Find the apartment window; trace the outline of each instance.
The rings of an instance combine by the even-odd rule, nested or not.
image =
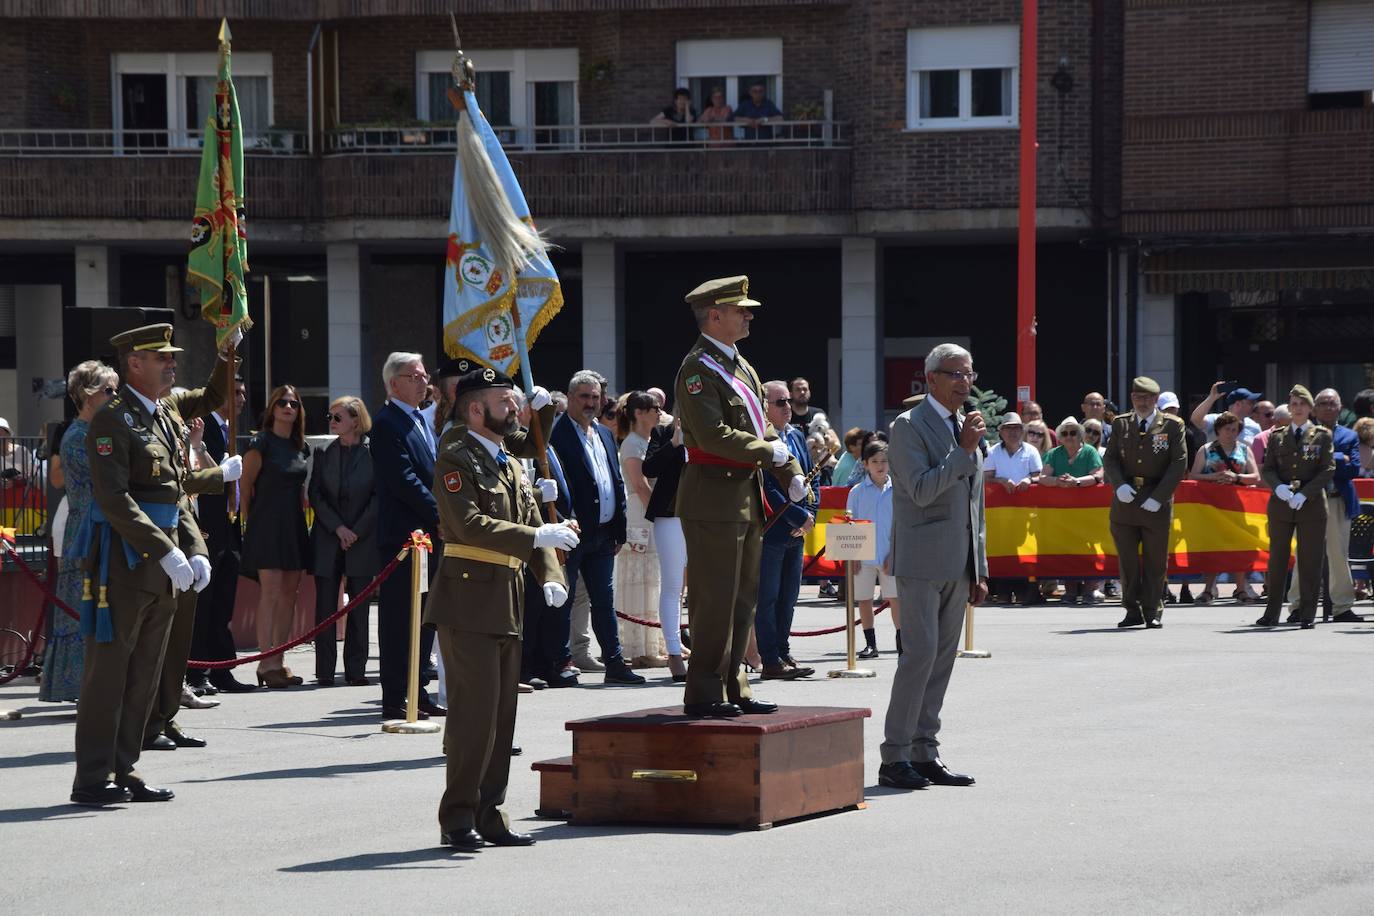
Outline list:
[[[466,51],[477,70],[476,98],[480,108],[503,142],[531,143],[536,139],[533,127],[578,124],[578,49],[531,49]],[[426,121],[449,122],[456,120],[456,113],[447,99],[447,90],[452,84],[453,51],[422,51],[417,54],[417,117]],[[571,132],[547,132],[545,139],[554,138],[571,140]]]
[[[123,147],[199,147],[205,120],[213,110],[218,70],[218,54],[212,53],[116,54],[114,60],[113,128],[122,134]],[[273,125],[272,62],[270,53],[243,52],[232,55],[233,79],[246,147],[267,142],[267,130]]]
[[[677,86],[687,88],[691,93],[693,105],[699,112],[710,105],[709,94],[715,86],[724,86],[727,104],[734,109],[747,96],[749,87],[760,82],[764,84],[766,96],[783,111],[783,75],[782,42],[781,38],[752,38],[746,39],[678,41],[676,49],[677,65]],[[663,105],[670,104],[671,96],[665,93]]]
[[[1309,108],[1316,109],[1369,107],[1374,99],[1374,5],[1365,0],[1314,0],[1311,6],[1309,26]]]
[[[1017,100],[1019,69],[1019,27],[1015,25],[982,26],[914,29],[908,31],[907,125],[908,129],[976,129],[1016,127],[1018,123]]]

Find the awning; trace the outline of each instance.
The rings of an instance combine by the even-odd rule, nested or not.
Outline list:
[[[1343,290],[1374,290],[1374,247],[1356,248],[1346,246],[1329,249],[1194,248],[1151,253],[1143,265],[1147,293],[1174,294],[1192,292],[1282,291],[1320,289]]]

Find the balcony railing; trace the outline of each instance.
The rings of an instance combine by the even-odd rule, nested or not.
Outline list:
[[[0,156],[86,156],[97,157],[120,156],[200,156],[204,130],[124,130],[44,129],[24,128],[0,130]],[[302,131],[274,130],[247,132],[244,137],[245,155],[300,156],[308,153],[307,137]]]
[[[531,152],[571,152],[634,149],[686,150],[775,147],[848,147],[846,124],[834,121],[779,121],[751,128],[733,123],[668,127],[642,124],[514,126],[497,126],[493,129],[504,148],[512,151]],[[385,126],[360,125],[330,131],[325,135],[324,150],[325,155],[372,155],[448,153],[456,148],[456,127],[449,125]]]

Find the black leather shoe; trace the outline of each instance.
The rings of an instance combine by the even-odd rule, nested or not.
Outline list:
[[[1269,628],[1277,626],[1279,622],[1277,617],[1271,618],[1267,616],[1263,616],[1254,622],[1253,626]]]
[[[511,748],[511,756],[521,756],[523,752],[522,746],[514,745]]]
[[[1333,617],[1333,622],[1346,623],[1359,623],[1364,622],[1364,618],[1356,613],[1352,610],[1347,610]]]
[[[646,679],[642,676],[635,673],[621,658],[607,660],[604,678],[604,683],[611,684],[637,685],[646,683]]]
[[[1144,622],[1143,618],[1131,615],[1128,615],[1117,624],[1117,628],[1127,628],[1141,626]]]
[[[513,832],[508,830],[504,832],[486,833],[482,834],[482,838],[492,845],[497,846],[512,846],[517,847],[534,845],[535,841],[534,837],[529,834]]]
[[[330,687],[334,686],[336,681],[335,676],[329,676],[317,677],[316,680],[317,685],[324,687]]]
[[[163,736],[169,739],[179,748],[187,747],[192,748],[202,748],[207,746],[207,740],[185,734],[176,723],[171,723],[164,729]]]
[[[1158,619],[1153,619],[1146,621],[1145,625],[1147,629],[1159,629],[1163,627],[1162,621]]]
[[[473,827],[441,834],[440,844],[463,851],[476,851],[483,846],[483,838]]]
[[[226,693],[241,693],[252,692],[257,689],[256,685],[241,682],[237,680],[230,675],[226,675],[222,678],[218,679],[213,679],[211,683],[218,691]]]
[[[740,716],[742,712],[739,706],[728,702],[719,701],[715,702],[684,704],[684,712],[688,717],[699,718],[732,718]]]
[[[418,711],[421,717],[446,717],[447,709],[438,705],[432,701],[426,696],[422,696],[418,703]]]
[[[219,693],[220,689],[212,683],[207,682],[196,685],[192,688],[193,692],[198,696],[213,696]]]
[[[939,758],[932,761],[924,762],[913,762],[911,765],[914,770],[932,784],[946,786],[970,786],[975,784],[975,779],[970,776],[951,772]]]
[[[1300,624],[1300,629],[1305,630],[1315,629],[1315,621],[1302,621]]]
[[[1290,624],[1297,624],[1301,622],[1300,612],[1295,610],[1288,615],[1286,622]]]
[[[369,686],[372,682],[365,676],[360,675],[358,676],[345,676],[345,683],[349,686]]]
[[[914,769],[911,763],[904,761],[881,764],[879,771],[879,785],[887,787],[912,790],[924,789],[931,785],[931,781],[927,779]]]
[[[799,668],[789,668],[781,664],[777,664],[771,665],[765,664],[762,669],[762,674],[761,676],[763,680],[790,680],[802,677],[804,676]]]
[[[132,802],[163,802],[172,800],[175,796],[173,791],[169,789],[153,787],[141,782],[126,786]]]
[[[407,717],[407,712],[405,707],[383,707],[382,716],[383,720],[405,720]],[[429,715],[422,709],[417,711],[417,721],[428,719]]]
[[[164,734],[160,733],[150,738],[145,738],[141,748],[144,750],[176,750],[178,746],[176,742]]]
[[[743,698],[732,703],[744,714],[767,714],[776,712],[779,709],[777,704],[769,701],[750,698]]]
[[[97,784],[73,789],[70,799],[73,804],[94,807],[125,803],[132,799],[129,790],[112,782],[102,784]]]
[[[545,679],[547,684],[551,688],[558,688],[575,687],[579,686],[579,681],[578,676],[568,669],[563,669],[556,673]]]

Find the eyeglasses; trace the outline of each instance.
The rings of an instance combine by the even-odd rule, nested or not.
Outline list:
[[[781,398],[775,399],[771,402],[774,406],[780,407],[789,406],[793,403],[791,398]]]
[[[1025,433],[1025,437],[1032,438],[1044,438],[1045,433],[1036,431],[1029,431]]]
[[[417,373],[401,374],[396,377],[411,379],[419,382],[423,384],[427,383],[430,377],[427,373],[421,372],[415,372]]]
[[[341,422],[345,419],[345,415],[338,413],[333,413],[331,412],[326,414],[326,420],[334,422]]]
[[[283,398],[277,401],[276,406],[283,407],[295,410],[300,408],[301,404],[299,400]]]
[[[1064,430],[1059,433],[1060,438],[1078,438],[1080,435],[1080,431],[1076,430]]]
[[[117,388],[110,386],[105,386],[100,390],[106,395],[112,397],[117,394]]]
[[[1088,437],[1096,438],[1101,436],[1101,432],[1097,430],[1085,430],[1084,435]]]
[[[972,382],[976,381],[978,377],[978,373],[973,371],[951,370],[936,369],[935,372],[947,375],[955,381],[963,381]]]

